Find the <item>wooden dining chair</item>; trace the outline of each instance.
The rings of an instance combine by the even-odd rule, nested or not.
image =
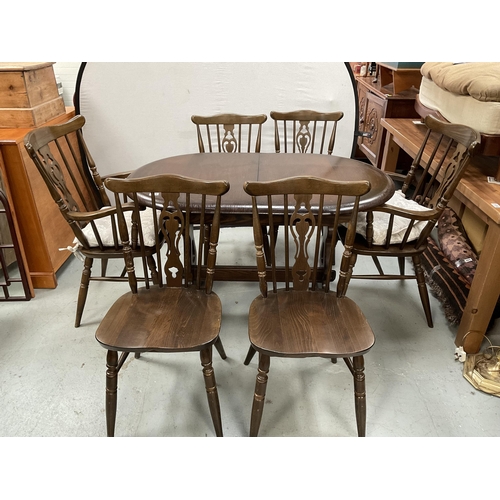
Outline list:
[[[335,112],[324,113],[310,110],[296,110],[298,111],[284,112],[271,111],[270,116],[274,120],[275,138],[275,149],[276,153],[307,153],[332,154],[334,148],[338,121],[343,118],[344,113],[339,111]]]
[[[357,228],[358,234],[353,246],[351,264],[353,268],[358,255],[371,256],[377,269],[377,274],[349,274],[347,285],[351,279],[406,280],[411,278],[417,281],[419,293],[429,328],[433,327],[433,323],[425,277],[421,264],[421,256],[427,246],[428,238],[452,196],[465,171],[471,157],[480,142],[480,134],[468,126],[443,122],[431,116],[426,116],[423,126],[427,128],[426,134],[421,146],[406,175],[395,173],[388,174],[402,187],[385,204],[367,213],[360,213]],[[379,259],[381,257],[398,258],[399,273],[385,273]],[[405,258],[412,258],[414,273],[406,274],[405,269]]]
[[[212,362],[212,345],[216,347],[222,358],[226,357],[219,335],[222,311],[220,299],[212,290],[220,225],[221,196],[229,190],[229,184],[224,181],[204,181],[166,174],[146,178],[126,179],[107,179],[105,185],[114,193],[120,234],[131,291],[118,298],[104,317],[96,332],[96,339],[107,351],[106,392],[106,416],[108,437],[114,435],[116,415],[118,374],[129,354],[134,351],[136,357],[145,352],[179,353],[198,351],[200,355],[210,412],[217,437],[223,434],[217,388]],[[144,250],[147,246],[144,240],[147,222],[158,236],[155,255],[159,271],[156,284],[146,280],[144,285],[138,289],[134,264],[134,255],[137,248],[141,249],[144,272],[147,255]],[[209,245],[207,265],[203,265],[200,252],[195,262],[193,258],[193,238],[192,223],[199,223],[202,228],[205,221],[211,222],[210,241],[205,242],[203,234],[199,231],[198,246],[203,249],[204,244]],[[148,221],[142,216],[145,200],[140,196],[146,196],[151,208]],[[132,209],[133,225],[129,226],[125,218],[126,211]],[[122,198],[123,193],[130,197],[132,203],[123,203]]]
[[[128,281],[124,271],[120,274],[107,274],[107,266],[109,259],[119,259],[123,262],[123,255],[121,243],[117,235],[116,212],[111,203],[104,187],[103,180],[98,171],[84,140],[82,129],[85,123],[84,116],[76,116],[64,124],[40,127],[27,134],[24,140],[25,147],[42,177],[54,201],[58,206],[62,215],[71,228],[75,236],[72,247],[68,247],[84,262],[79,289],[75,323],[75,327],[79,327],[86,301],[90,281]],[[156,266],[153,258],[154,248],[150,248],[146,253],[150,268],[151,277],[156,275]],[[92,267],[95,259],[101,260],[101,276],[92,276]],[[116,177],[127,177],[129,173],[112,174]]]
[[[219,115],[207,116],[192,115],[191,120],[196,126],[199,149],[200,153],[211,152],[241,153],[248,152],[260,152],[261,144],[261,136],[262,124],[266,122],[267,118],[266,114],[252,115],[228,114],[217,114]]]
[[[345,295],[345,286],[360,197],[370,190],[369,181],[332,181],[310,177],[297,177],[268,182],[247,182],[243,188],[252,197],[253,225],[259,283],[261,295],[254,299],[250,306],[248,324],[250,347],[244,364],[248,365],[257,351],[259,355],[258,370],[251,416],[250,436],[257,436],[262,418],[271,357],[321,357],[333,360],[343,358],[354,378],[355,409],[358,435],[364,437],[366,425],[366,408],[364,356],[374,344],[374,334],[358,305]],[[323,227],[327,226],[336,231],[340,221],[348,217],[348,232],[336,292],[330,291],[330,278],[335,250],[332,246],[328,255],[322,254]],[[271,258],[269,262],[264,259],[262,225],[263,220],[270,226]],[[274,228],[277,223],[284,228],[284,247],[274,245]],[[327,276],[323,281],[318,279],[320,267],[326,270]],[[278,215],[282,208],[273,210],[273,207],[284,207],[284,214]],[[340,216],[347,206],[348,215]],[[284,275],[278,264],[284,267]]]

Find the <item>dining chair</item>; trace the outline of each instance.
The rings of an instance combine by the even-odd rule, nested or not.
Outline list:
[[[288,357],[292,358],[319,357],[330,359],[334,362],[339,358],[343,358],[354,378],[355,410],[358,436],[364,436],[366,428],[366,406],[364,356],[374,344],[374,334],[358,305],[345,295],[345,286],[360,197],[370,190],[369,181],[332,181],[311,177],[294,177],[268,182],[247,182],[243,188],[252,197],[253,225],[260,293],[250,305],[248,323],[250,347],[244,363],[248,365],[257,351],[259,356],[258,369],[251,415],[250,436],[257,436],[262,418],[271,357]],[[331,247],[328,255],[323,254],[323,227],[327,226],[336,231],[340,221],[347,217],[349,227],[342,259],[336,293],[329,289],[335,248]],[[263,256],[262,221],[269,224],[271,243],[271,258],[269,262]],[[284,228],[284,244],[275,245],[274,228],[277,223]],[[318,279],[320,267],[327,272],[326,280]],[[282,282],[278,282],[279,271]]]
[[[470,127],[441,121],[429,115],[425,119],[423,124],[427,129],[424,139],[406,175],[395,173],[388,173],[401,187],[385,204],[366,213],[360,213],[357,228],[358,234],[354,242],[351,259],[351,268],[359,255],[370,256],[375,264],[378,274],[349,274],[347,281],[348,286],[350,279],[359,279],[400,280],[413,279],[417,281],[419,294],[424,310],[428,326],[433,328],[433,323],[425,277],[421,264],[421,256],[428,244],[428,238],[447,205],[463,175],[475,148],[480,144],[480,134]],[[381,257],[398,258],[399,273],[385,273],[379,259]],[[405,269],[405,258],[412,258],[414,273],[406,274]]]
[[[105,177],[101,177],[84,140],[82,129],[85,123],[85,118],[79,114],[64,124],[40,127],[28,133],[24,140],[25,147],[64,218],[74,233],[73,247],[67,247],[84,262],[79,289],[75,322],[75,326],[79,328],[86,301],[90,281],[127,281],[124,270],[120,275],[107,273],[108,259],[123,259],[122,245],[117,235],[116,212],[111,204],[103,183]],[[156,266],[153,258],[154,248],[150,248],[145,252],[150,268],[151,277],[156,275]],[[92,267],[95,259],[101,260],[101,276],[92,276]],[[111,174],[115,177],[127,177],[129,172]]]
[[[266,122],[267,118],[266,114],[252,115],[230,114],[216,114],[218,115],[206,116],[192,115],[191,120],[196,126],[199,150],[200,153],[210,152],[231,153],[254,152],[259,153],[261,148],[261,138],[262,124]],[[252,127],[257,129],[254,142],[252,140]],[[206,225],[205,230],[207,239],[210,231],[210,226]],[[266,244],[266,253],[267,251],[267,241]]]
[[[275,140],[275,149],[276,153],[307,153],[332,154],[335,144],[337,125],[344,115],[341,111],[325,113],[309,110],[296,110],[298,111],[284,112],[271,111],[270,116],[274,120]]]
[[[224,360],[226,356],[219,334],[222,310],[220,298],[212,290],[220,225],[221,196],[229,190],[229,184],[224,181],[202,181],[174,175],[165,174],[146,178],[126,179],[107,178],[105,185],[114,193],[120,234],[130,287],[130,291],[117,299],[103,318],[96,332],[96,339],[107,351],[106,392],[106,416],[108,437],[114,435],[116,418],[118,373],[131,352],[137,357],[146,352],[176,353],[198,351],[200,355],[211,417],[217,437],[223,435],[217,388],[212,362],[212,346],[214,345]],[[146,219],[140,216],[148,199],[151,206],[147,223],[154,228],[153,233],[157,235],[155,256],[159,271],[155,284],[146,279],[144,286],[138,288],[134,263],[135,248],[141,249],[143,269],[146,273]],[[192,222],[200,223],[201,228],[208,219],[211,224],[210,241],[205,242],[201,230],[198,237],[199,249],[208,244],[208,262],[204,267],[200,252],[195,262],[193,255],[193,239]],[[131,210],[133,224],[129,227],[124,214]],[[122,201],[124,193],[132,200],[129,204]]]
[[[199,150],[200,153],[211,152],[241,153],[248,152],[260,152],[261,144],[261,136],[262,124],[266,122],[267,118],[266,114],[252,115],[230,114],[217,114],[219,115],[207,116],[192,115],[191,120],[196,126]],[[252,132],[256,130],[254,142],[252,140]]]

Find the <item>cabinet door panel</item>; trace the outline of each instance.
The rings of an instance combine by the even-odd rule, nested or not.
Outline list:
[[[360,148],[374,166],[376,164],[377,158],[379,153],[382,130],[380,124],[380,120],[384,115],[385,111],[386,101],[371,93],[367,92],[365,97],[366,101],[366,105],[363,118],[362,131],[371,133],[371,137],[361,137]]]

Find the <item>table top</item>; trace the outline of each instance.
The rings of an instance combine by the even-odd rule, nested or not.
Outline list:
[[[243,190],[244,182],[249,181],[267,181],[296,176],[307,176],[344,181],[369,180],[372,189],[360,199],[360,210],[368,210],[385,202],[393,195],[395,189],[393,181],[385,173],[369,164],[352,159],[330,155],[311,154],[275,153],[195,153],[161,159],[140,167],[133,172],[130,177],[137,178],[167,173],[206,180],[227,180],[230,184],[230,190],[223,196],[221,212],[235,214],[251,214],[251,198]],[[347,203],[342,211],[349,212],[350,207]]]

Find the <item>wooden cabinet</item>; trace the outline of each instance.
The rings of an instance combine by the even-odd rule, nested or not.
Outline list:
[[[369,137],[362,135],[358,138],[358,148],[374,166],[380,167],[382,159],[384,133],[380,123],[381,118],[420,118],[415,109],[415,101],[418,91],[414,87],[396,94],[392,92],[393,87],[392,83],[382,87],[380,82],[373,82],[374,76],[361,77],[356,77],[358,98],[359,116],[358,130],[362,133],[369,132]]]
[[[24,147],[24,137],[33,128],[2,128],[0,132],[0,165],[4,179],[8,184],[13,208],[21,242],[26,258],[26,262],[31,288],[55,288],[57,284],[56,272],[72,253],[58,250],[71,245],[74,238],[73,233],[54,202],[42,178]],[[46,123],[50,125],[65,122],[74,116],[74,108],[68,108],[66,113]]]

